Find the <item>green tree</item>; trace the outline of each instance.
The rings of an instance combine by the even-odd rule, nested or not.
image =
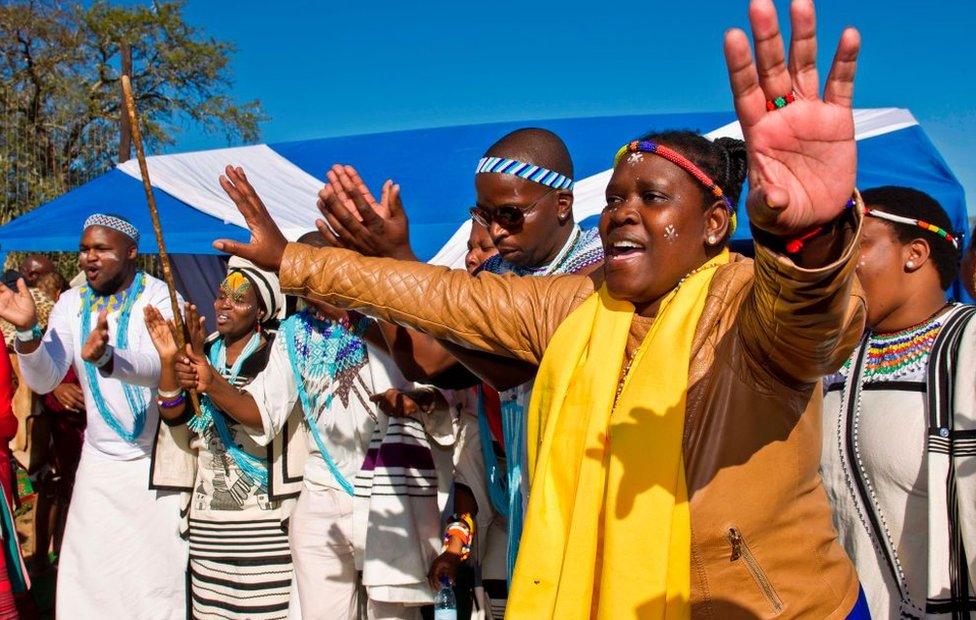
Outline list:
[[[207,35],[183,20],[184,0],[157,1],[150,6],[115,6],[100,0],[86,7],[49,0],[9,0],[0,5],[0,213],[0,224],[108,170],[117,160],[120,134],[122,47],[127,44],[131,52],[131,73],[145,146],[150,153],[172,143],[180,128],[195,125],[210,133],[223,134],[229,143],[257,141],[260,121],[267,120],[258,101],[236,102],[228,95],[231,84],[229,61],[235,47]]]

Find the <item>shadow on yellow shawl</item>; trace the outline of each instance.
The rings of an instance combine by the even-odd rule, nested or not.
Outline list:
[[[534,472],[526,519],[506,617],[575,619],[592,618],[688,618],[690,614],[690,521],[682,455],[682,439],[691,344],[716,266],[729,262],[727,250],[689,277],[663,301],[657,318],[635,355],[616,407],[614,400],[634,312],[633,304],[612,299],[604,287],[587,299],[558,328],[544,355],[535,383],[528,415],[529,472]]]

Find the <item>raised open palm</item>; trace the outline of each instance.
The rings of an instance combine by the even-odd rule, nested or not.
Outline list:
[[[147,304],[144,310],[144,318],[151,340],[162,360],[166,361],[174,359],[180,351],[175,334],[176,330],[172,320],[166,320],[156,307]]]
[[[36,308],[33,298],[24,281],[21,277],[17,282],[17,290],[12,290],[4,285],[0,284],[0,318],[4,319],[19,329],[24,330],[30,329],[36,322]]]
[[[755,48],[754,62],[746,33],[737,29],[728,31],[725,40],[725,52],[735,107],[747,145],[750,188],[747,204],[750,220],[756,226],[773,234],[788,236],[802,234],[838,217],[853,194],[856,174],[856,149],[852,105],[853,85],[861,37],[854,28],[843,31],[821,99],[816,64],[816,30],[813,0],[793,0],[791,7],[792,36],[788,63],[773,0],[752,0],[749,10]],[[770,110],[767,102],[790,96],[796,100],[784,107]]]
[[[251,239],[247,244],[228,239],[218,239],[212,244],[216,249],[245,258],[259,267],[272,271],[278,271],[287,242],[283,235],[254,189],[248,181],[242,168],[228,165],[225,169],[225,174],[219,178],[220,185],[235,204],[242,215],[251,233]]]

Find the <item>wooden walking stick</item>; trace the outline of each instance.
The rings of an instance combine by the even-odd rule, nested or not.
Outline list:
[[[124,102],[127,112],[131,134],[131,140],[135,147],[146,198],[152,221],[154,231],[158,246],[160,262],[162,267],[163,277],[168,289],[176,330],[177,343],[181,352],[184,351],[188,332],[181,313],[169,258],[166,248],[157,207],[154,197],[147,164],[142,142],[140,129],[129,75],[123,74],[121,78]],[[198,415],[201,410],[198,396],[195,391],[189,391],[190,398],[194,412]]]

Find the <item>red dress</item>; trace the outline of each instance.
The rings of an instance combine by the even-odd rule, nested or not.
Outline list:
[[[67,489],[71,489],[79,463],[83,446],[86,423],[86,415],[84,411],[78,412],[70,410],[60,403],[53,393],[42,396],[42,405],[49,418],[51,443],[49,456],[50,464],[56,475],[64,481],[63,485]],[[73,367],[69,367],[62,383],[81,385]]]
[[[12,402],[14,388],[12,364],[5,350],[0,357],[0,480],[7,505],[7,515],[12,515],[14,481],[12,476],[11,457],[9,442],[16,434],[19,420],[13,415]],[[6,620],[18,618],[11,581],[7,570],[13,568],[18,564],[22,564],[22,560],[19,556],[15,558],[8,556],[6,543],[4,546],[4,556],[0,562],[0,619]],[[8,532],[4,527],[4,534],[16,540],[16,532]]]

